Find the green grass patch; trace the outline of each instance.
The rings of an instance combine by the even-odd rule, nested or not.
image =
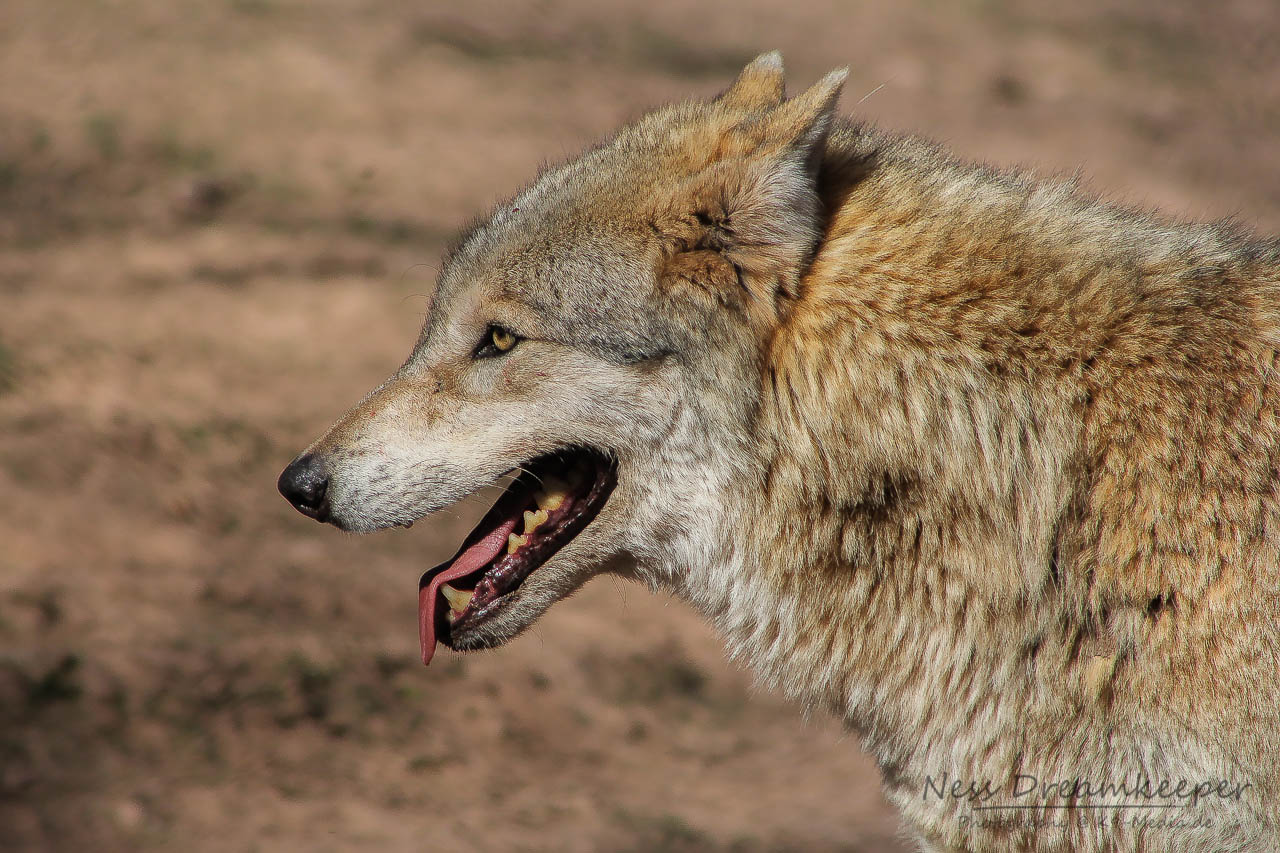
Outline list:
[[[51,144],[51,137],[47,129],[43,127],[37,127],[31,131],[29,142],[29,149],[31,154],[41,154],[48,150]]]
[[[0,160],[0,193],[6,192],[12,190],[17,184],[20,172],[20,168],[16,162],[12,160]]]
[[[175,129],[169,128],[151,141],[149,147],[154,157],[167,167],[176,171],[199,172],[208,171],[216,165],[218,160],[215,150],[211,146],[190,142],[182,138]]]
[[[438,242],[442,239],[442,234],[438,230],[407,218],[380,218],[357,212],[347,214],[344,222],[345,230],[354,236],[391,244],[426,244]]]
[[[0,340],[0,394],[10,392],[16,387],[18,379],[18,361],[13,351]]]
[[[121,152],[120,120],[117,115],[107,112],[96,112],[85,116],[83,128],[86,140],[89,144],[103,160],[111,161],[117,159]]]
[[[620,808],[613,813],[614,822],[634,835],[634,845],[626,850],[703,851],[715,849],[716,845],[706,833],[692,826],[681,816],[674,814],[639,814]]]

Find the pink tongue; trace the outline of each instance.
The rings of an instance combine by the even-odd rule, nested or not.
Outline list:
[[[428,585],[420,588],[418,610],[422,663],[427,666],[433,656],[436,644],[434,613],[439,596],[439,589],[442,584],[466,575],[487,564],[502,551],[521,517],[517,514],[464,550],[453,561],[449,568],[434,576]]]

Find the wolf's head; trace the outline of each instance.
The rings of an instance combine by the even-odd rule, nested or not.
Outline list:
[[[766,376],[764,354],[820,238],[824,221],[815,181],[845,71],[833,72],[800,96],[785,101],[780,56],[770,52],[750,63],[730,89],[715,99],[659,109],[571,163],[549,171],[461,239],[446,260],[425,327],[406,364],[291,463],[280,477],[280,491],[304,513],[347,530],[364,531],[411,523],[515,472],[516,478],[452,560],[424,575],[419,587],[423,660],[429,660],[437,639],[462,650],[505,642],[596,573],[612,571],[679,588],[684,573],[707,565],[732,544],[732,528],[750,520],[726,517],[728,484],[760,482],[752,428]]]

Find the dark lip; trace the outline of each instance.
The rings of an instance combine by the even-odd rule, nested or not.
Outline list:
[[[547,549],[504,590],[476,610],[470,609],[453,624],[447,618],[448,607],[436,607],[436,638],[450,648],[457,648],[456,641],[502,610],[527,579],[587,528],[599,515],[617,485],[618,463],[612,455],[592,448],[577,447],[540,457],[511,470],[521,472],[461,544],[457,553],[461,553],[496,525],[498,519],[507,517],[528,501],[539,480],[539,469],[554,463],[555,457],[568,458],[585,454],[590,456],[595,479],[588,490],[585,502],[587,511],[574,518],[550,535]],[[426,587],[435,576],[451,566],[455,557],[426,571],[420,578],[419,589]],[[501,553],[497,559],[469,576],[487,578],[488,574],[502,559]]]

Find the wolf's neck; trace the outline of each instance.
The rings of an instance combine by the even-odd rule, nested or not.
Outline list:
[[[991,636],[1033,637],[1050,634],[1055,616],[1038,603],[1051,583],[1056,530],[1070,501],[1066,472],[1079,441],[1068,406],[1069,390],[1034,372],[1013,338],[996,360],[983,353],[1002,296],[973,288],[950,294],[921,292],[930,282],[926,261],[875,239],[875,224],[864,221],[831,234],[792,313],[771,346],[757,438],[764,487],[739,493],[732,515],[749,520],[743,540],[725,551],[738,563],[719,600],[709,604],[735,653],[773,684],[805,702],[824,705],[847,717],[885,765],[897,762],[896,746],[909,741],[915,754],[949,754],[974,747],[957,735],[966,728],[1001,737],[996,704],[1028,691],[1024,649],[992,645]],[[998,359],[1014,372],[992,370]]]

